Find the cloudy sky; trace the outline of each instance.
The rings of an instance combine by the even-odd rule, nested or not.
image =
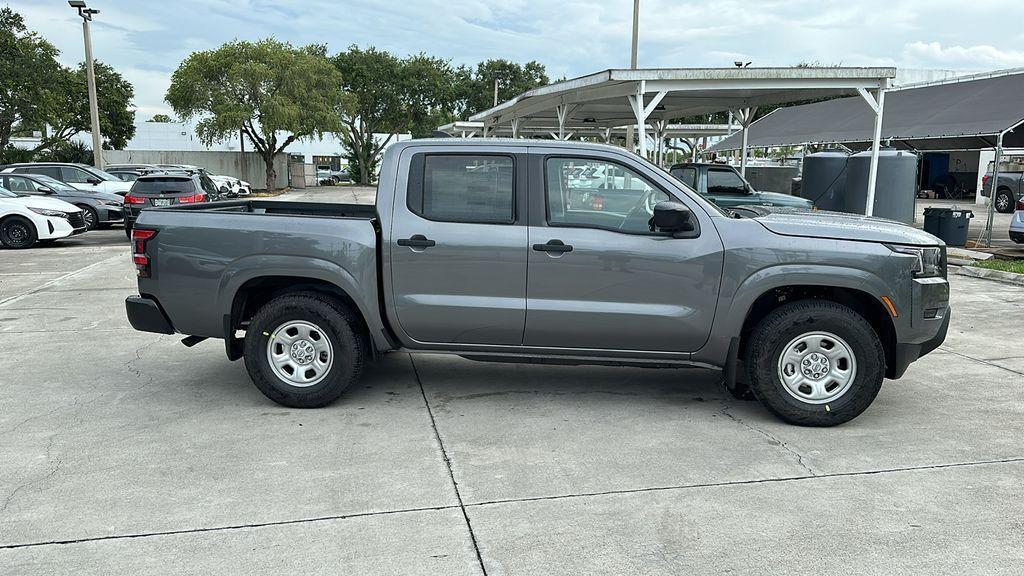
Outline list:
[[[136,104],[142,117],[171,110],[162,99],[174,69],[189,52],[213,48],[228,40],[272,36],[297,44],[326,43],[334,53],[352,44],[371,45],[402,55],[421,51],[469,64],[490,58],[543,61],[551,77],[572,77],[612,67],[628,67],[632,0],[273,0],[87,0],[90,6],[102,10],[92,24],[95,57],[116,67],[136,88]],[[641,0],[639,64],[643,67],[728,66],[737,59],[763,66],[790,66],[802,61],[849,65],[892,65],[902,68],[981,70],[1024,66],[1024,19],[1017,0],[787,0],[729,1]],[[67,65],[83,59],[80,21],[65,0],[0,0],[25,16],[28,25],[58,46]]]

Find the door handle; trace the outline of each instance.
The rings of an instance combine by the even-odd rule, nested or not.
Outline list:
[[[553,239],[544,244],[533,244],[533,250],[544,252],[563,253],[573,251],[573,246],[563,243],[561,240]]]
[[[416,248],[434,247],[436,243],[434,240],[427,239],[423,234],[415,234],[409,238],[397,240],[397,245],[402,246]]]

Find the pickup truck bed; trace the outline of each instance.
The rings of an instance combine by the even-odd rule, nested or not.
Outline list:
[[[664,171],[623,149],[598,144],[489,139],[412,140],[391,145],[382,163],[375,206],[249,200],[143,209],[131,234],[140,295],[127,299],[128,318],[136,329],[187,335],[187,346],[209,337],[224,339],[229,359],[244,357],[252,381],[266,396],[286,406],[313,407],[330,403],[357,380],[363,364],[388,351],[439,352],[489,360],[556,363],[702,367],[722,370],[725,386],[739,395],[747,385],[774,414],[792,423],[825,426],[847,422],[869,407],[885,378],[899,378],[914,360],[941,344],[950,320],[944,246],[937,238],[908,226],[861,216],[767,207],[728,211],[717,208]],[[623,177],[607,178],[604,188],[581,192],[576,175],[580,166]]]

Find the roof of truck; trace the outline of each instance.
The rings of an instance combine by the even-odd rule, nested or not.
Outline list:
[[[575,141],[561,141],[557,140],[500,138],[485,137],[463,138],[450,137],[452,138],[428,138],[404,140],[393,144],[392,147],[406,148],[405,147],[426,145],[475,147],[498,146],[532,147],[605,150],[621,153],[627,152],[623,147],[609,144]]]

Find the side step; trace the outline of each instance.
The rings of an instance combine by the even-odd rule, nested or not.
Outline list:
[[[181,340],[181,343],[187,347],[192,347],[201,342],[207,339],[207,337],[193,336],[187,336]]]

